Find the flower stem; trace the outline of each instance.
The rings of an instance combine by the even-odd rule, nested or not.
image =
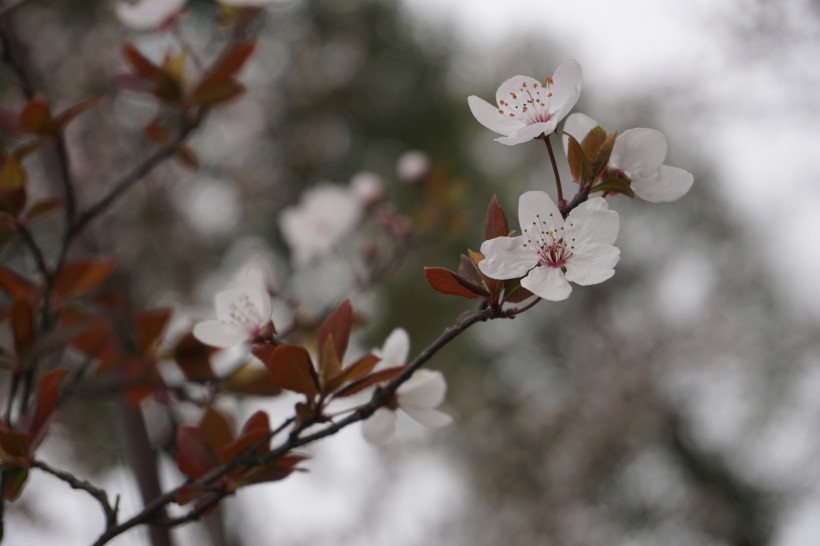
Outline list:
[[[559,171],[549,136],[543,136],[543,137],[549,156],[552,167],[557,191],[558,206],[563,215],[564,211],[565,205]]]

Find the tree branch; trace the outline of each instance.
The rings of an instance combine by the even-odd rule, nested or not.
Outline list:
[[[110,528],[116,524],[118,508],[118,501],[112,506],[105,491],[95,486],[86,480],[82,480],[67,472],[52,467],[41,460],[33,460],[32,466],[45,472],[68,484],[71,488],[85,491],[95,499],[100,505],[103,511],[106,523],[106,529]]]

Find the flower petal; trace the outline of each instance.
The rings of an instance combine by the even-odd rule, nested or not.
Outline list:
[[[660,167],[659,176],[653,179],[639,179],[633,180],[631,186],[636,195],[649,202],[667,202],[677,200],[688,192],[692,185],[694,180],[693,175],[684,169],[664,165]]]
[[[396,417],[394,411],[384,408],[379,408],[371,417],[362,423],[361,431],[364,437],[368,442],[379,445],[387,443],[393,436],[395,429]]]
[[[619,260],[620,250],[616,247],[606,244],[589,244],[576,249],[566,264],[566,279],[580,285],[584,286],[601,283],[614,275],[614,267]]]
[[[517,130],[513,132],[508,136],[497,138],[496,141],[506,145],[514,145],[527,142],[542,135],[550,135],[555,129],[559,120],[554,118],[547,122],[536,123],[531,125],[522,126]]]
[[[650,176],[656,172],[664,162],[667,152],[667,142],[665,137],[660,131],[644,128],[628,129],[616,138],[610,158],[610,166],[625,171],[633,180]]]
[[[573,136],[580,144],[592,129],[599,125],[596,121],[584,114],[576,112],[568,116],[563,127],[563,132]],[[568,136],[561,136],[565,154],[568,154]]]
[[[525,234],[535,228],[539,230],[543,229],[547,231],[551,230],[557,233],[564,225],[564,220],[558,208],[546,192],[540,191],[527,191],[519,197],[519,206],[518,211],[519,223],[522,233]]]
[[[549,109],[553,113],[556,123],[565,117],[574,106],[580,96],[582,85],[583,76],[581,67],[579,63],[573,59],[569,59],[560,65],[553,75],[552,98]]]
[[[452,423],[452,417],[445,413],[435,409],[430,408],[410,407],[402,407],[403,411],[414,420],[425,426],[432,428],[438,428],[446,426]]]
[[[494,107],[484,100],[476,96],[470,96],[468,99],[468,104],[471,111],[477,121],[487,128],[497,133],[504,135],[508,135],[525,124],[513,118],[507,117],[499,113],[498,108]]]
[[[479,263],[479,269],[488,277],[502,280],[519,278],[523,276],[539,262],[538,254],[530,247],[526,246],[527,240],[526,235],[517,237],[499,237],[483,242],[480,248],[481,252],[486,258]]]
[[[617,212],[610,210],[606,200],[600,196],[588,200],[571,211],[566,221],[567,225],[566,231],[570,244],[578,246],[590,243],[612,244],[616,240],[619,230],[619,216]]]
[[[372,353],[382,358],[378,365],[379,369],[402,366],[406,363],[409,352],[410,342],[408,333],[402,328],[395,328],[385,341],[381,349],[375,350]]]
[[[220,348],[228,348],[239,344],[247,340],[247,333],[242,329],[211,319],[196,324],[193,330],[193,334],[198,340],[207,345]]]
[[[521,281],[521,286],[527,289],[534,294],[544,299],[551,301],[561,301],[567,299],[571,293],[572,289],[563,272],[558,268],[543,266],[534,269],[525,277]]]
[[[528,96],[525,90],[539,87],[541,83],[531,77],[522,75],[517,75],[504,81],[499,87],[496,94],[496,99],[500,109],[506,102],[509,106],[507,108],[515,113],[515,106],[521,106],[525,104]]]
[[[419,408],[430,408],[438,406],[443,402],[446,392],[447,387],[445,378],[440,371],[421,369],[414,372],[410,379],[401,385],[397,391],[397,396],[399,407],[403,409],[407,406],[413,406]]]

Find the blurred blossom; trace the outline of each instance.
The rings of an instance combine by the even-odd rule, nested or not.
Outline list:
[[[468,96],[468,104],[473,114],[480,123],[489,129],[504,136],[495,140],[508,146],[522,143],[544,135],[549,135],[556,129],[557,125],[571,110],[579,98],[582,84],[582,69],[576,60],[566,60],[556,71],[552,77],[540,82],[528,76],[515,76],[502,83],[496,93],[497,107],[476,96]]]
[[[236,286],[220,292],[215,296],[215,304],[216,318],[197,323],[193,330],[194,336],[201,342],[215,347],[226,348],[248,342],[268,340],[275,332],[271,318],[272,310],[270,296],[260,271],[252,268]]]
[[[382,179],[373,172],[363,171],[358,173],[351,178],[351,190],[362,205],[369,206],[378,202],[384,197],[384,185]]]
[[[429,172],[431,167],[431,163],[428,155],[424,152],[416,150],[412,150],[404,153],[399,157],[396,163],[396,173],[400,181],[411,183],[415,183],[421,181]]]
[[[124,25],[134,30],[141,31],[155,30],[167,22],[184,7],[186,0],[139,0],[135,2],[118,2],[115,7],[117,16]]]
[[[663,165],[667,152],[667,142],[665,136],[657,130],[644,128],[634,128],[619,134],[615,141],[609,163],[609,169],[623,172],[630,180],[630,185],[636,195],[649,202],[667,202],[677,200],[688,192],[693,183],[693,175],[684,169]],[[575,113],[568,117],[563,130],[580,141],[599,124],[584,114]],[[567,146],[567,137],[564,141],[565,153]]]
[[[281,0],[218,0],[220,4],[226,6],[230,7],[247,8],[254,8],[265,7],[272,4],[281,3]]]
[[[178,207],[196,229],[204,234],[213,236],[228,233],[240,221],[242,208],[239,202],[239,196],[235,187],[217,179],[208,178],[198,180],[192,185],[177,192]]]
[[[619,231],[619,218],[617,212],[610,210],[605,200],[599,197],[588,200],[572,210],[565,221],[554,203],[545,192],[532,191],[522,194],[519,200],[519,219],[522,235],[515,237],[498,237],[484,242],[480,248],[486,259],[478,263],[483,274],[496,279],[513,279],[522,277],[521,285],[543,299],[557,302],[568,298],[572,289],[568,281],[584,286],[603,282],[614,275],[614,268],[620,257],[620,250],[612,245]]]
[[[396,424],[395,409],[401,409],[414,420],[428,427],[437,428],[449,425],[452,421],[451,417],[435,408],[443,402],[446,391],[446,382],[442,373],[438,371],[419,369],[396,390],[393,406],[378,409],[367,421],[362,424],[362,433],[369,442],[381,445],[392,439]],[[405,329],[397,328],[388,336],[382,348],[373,351],[381,360],[376,369],[384,369],[405,365],[409,352],[409,337]]]
[[[327,252],[355,227],[362,215],[362,205],[353,192],[347,189],[325,183],[304,192],[301,203],[287,208],[282,211],[279,218],[280,229],[284,238],[293,251],[294,259],[297,264],[304,265],[316,257]]]

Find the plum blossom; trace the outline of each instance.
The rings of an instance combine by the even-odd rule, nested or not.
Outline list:
[[[154,30],[161,26],[182,10],[187,0],[139,0],[135,2],[120,1],[115,8],[118,17],[122,23],[133,30],[142,31]]]
[[[284,209],[279,218],[280,227],[283,237],[293,251],[295,262],[301,265],[307,264],[315,257],[327,252],[355,227],[362,215],[363,209],[359,200],[351,190],[326,183],[317,186],[304,193],[300,204]]]
[[[522,278],[521,285],[543,299],[557,302],[566,299],[572,291],[569,281],[585,286],[603,282],[612,276],[620,255],[620,250],[613,245],[619,231],[619,218],[617,212],[609,210],[606,201],[600,197],[592,198],[573,209],[565,220],[554,203],[545,192],[532,191],[522,194],[519,200],[519,219],[522,235],[514,237],[499,237],[483,242],[481,252],[486,258],[479,263],[480,270],[489,277],[497,279],[509,279]]]
[[[272,311],[271,298],[260,271],[252,269],[234,286],[218,293],[215,297],[216,319],[211,319],[200,322],[194,326],[193,334],[201,343],[220,348],[229,348],[243,343],[267,340],[276,332],[271,317]]]
[[[620,171],[630,179],[630,185],[635,194],[648,202],[667,202],[677,200],[688,192],[693,183],[693,175],[684,169],[663,165],[667,152],[667,142],[665,136],[657,130],[645,128],[628,129],[617,136],[608,165],[609,169]],[[564,131],[580,141],[599,124],[584,114],[575,113],[568,117],[564,127]],[[565,152],[568,138],[564,137]]]
[[[489,129],[504,136],[495,140],[508,146],[525,142],[544,135],[549,135],[556,129],[557,125],[571,110],[579,98],[582,84],[582,69],[576,60],[567,60],[557,69],[552,77],[545,78],[543,82],[527,76],[515,76],[502,83],[496,94],[497,107],[476,96],[469,96],[468,104],[473,114],[480,123]]]
[[[418,150],[411,150],[404,153],[397,159],[396,166],[396,173],[399,180],[409,184],[420,182],[430,172],[431,166],[431,162],[429,157],[425,152]]]
[[[366,421],[362,424],[362,432],[366,440],[372,443],[381,445],[389,441],[394,434],[396,423],[396,409],[400,409],[417,422],[432,428],[444,427],[452,422],[452,417],[436,409],[443,401],[446,391],[446,382],[442,373],[438,371],[419,369],[395,392],[393,403],[387,407],[380,408]],[[398,328],[391,333],[380,350],[374,350],[375,355],[382,357],[377,369],[383,369],[405,365],[409,350],[409,336],[405,330]]]
[[[352,177],[350,182],[351,190],[356,198],[366,207],[373,205],[381,200],[384,196],[384,184],[381,178],[377,174],[367,171],[361,171]]]

